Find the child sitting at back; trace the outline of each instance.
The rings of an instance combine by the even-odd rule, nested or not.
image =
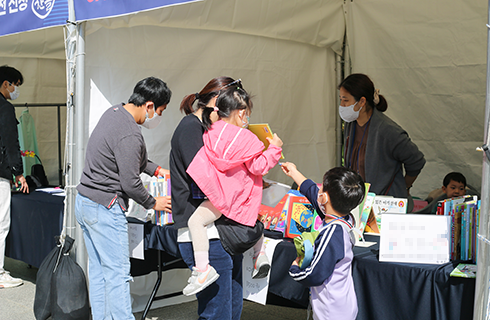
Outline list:
[[[451,198],[463,196],[466,194],[466,179],[464,175],[458,172],[451,172],[446,175],[443,180],[443,185],[441,189],[437,189],[439,191],[430,202],[427,206],[423,208],[415,213],[430,214],[436,214],[438,203],[440,201]]]
[[[323,183],[320,189],[313,181],[304,177],[297,169],[293,163],[286,162],[281,165],[283,172],[292,178],[300,187],[300,192],[305,195],[318,213],[324,220],[319,234],[314,243],[314,252],[310,265],[303,270],[298,265],[300,257],[293,262],[289,270],[290,276],[295,280],[310,288],[310,296],[313,313],[313,319],[319,319],[352,320],[356,318],[358,310],[352,275],[352,266],[353,253],[352,249],[355,243],[355,237],[351,237],[351,231],[355,225],[354,217],[349,212],[361,203],[365,194],[365,187],[362,178],[352,170],[342,167],[336,167],[326,172],[323,178]]]

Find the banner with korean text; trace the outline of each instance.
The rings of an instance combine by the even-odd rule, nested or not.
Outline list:
[[[152,9],[167,6],[187,3],[197,1],[187,0],[146,0],[144,1],[138,0],[74,0],[76,19],[77,21],[81,21],[118,16]]]
[[[66,24],[68,17],[68,0],[0,0],[0,36],[49,27],[62,25]]]

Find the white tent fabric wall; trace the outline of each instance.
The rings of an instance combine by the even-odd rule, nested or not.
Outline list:
[[[152,21],[153,12],[146,12],[131,16],[127,24],[133,27],[127,28],[117,19],[89,21],[86,28],[86,89],[86,101],[90,101],[90,130],[92,130],[102,112],[112,104],[127,100],[137,80],[150,75],[158,76],[168,83],[174,94],[160,126],[152,131],[143,129],[151,160],[168,167],[171,134],[183,116],[178,109],[181,101],[185,95],[199,91],[211,78],[224,75],[242,79],[244,87],[254,95],[254,109],[251,119],[252,123],[269,122],[272,128],[285,142],[284,151],[287,160],[295,162],[310,177],[319,180],[326,169],[335,165],[335,124],[336,120],[335,57],[331,49],[291,40],[280,40],[259,35],[246,34],[236,31],[204,30],[143,25],[133,21]],[[292,183],[277,167],[267,175],[270,179]]]
[[[442,1],[407,1],[366,1],[346,2],[347,33],[353,72],[367,73],[388,101],[387,115],[407,131],[414,142],[425,155],[427,163],[411,191],[412,195],[424,198],[434,189],[441,187],[444,176],[451,171],[460,171],[466,176],[468,184],[480,190],[482,177],[482,153],[474,150],[482,145],[486,74],[486,22],[488,2],[483,0],[473,1],[452,1],[450,5]]]

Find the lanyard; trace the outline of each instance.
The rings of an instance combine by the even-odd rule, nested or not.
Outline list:
[[[337,221],[342,222],[346,225],[348,226],[349,230],[354,228],[353,227],[352,224],[349,222],[343,217],[339,217],[331,215],[325,215],[332,218],[334,218],[335,219],[327,223],[325,223],[319,231],[321,232],[322,231],[329,225]]]

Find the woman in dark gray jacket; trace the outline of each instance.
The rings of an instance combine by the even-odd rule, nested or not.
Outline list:
[[[409,190],[424,166],[426,162],[422,153],[409,137],[408,133],[383,113],[388,107],[386,99],[381,95],[367,75],[363,74],[351,74],[341,82],[339,86],[341,103],[339,107],[339,114],[346,123],[344,133],[344,165],[360,174],[365,181],[371,184],[370,191],[378,195],[389,195],[401,198],[409,198]]]

